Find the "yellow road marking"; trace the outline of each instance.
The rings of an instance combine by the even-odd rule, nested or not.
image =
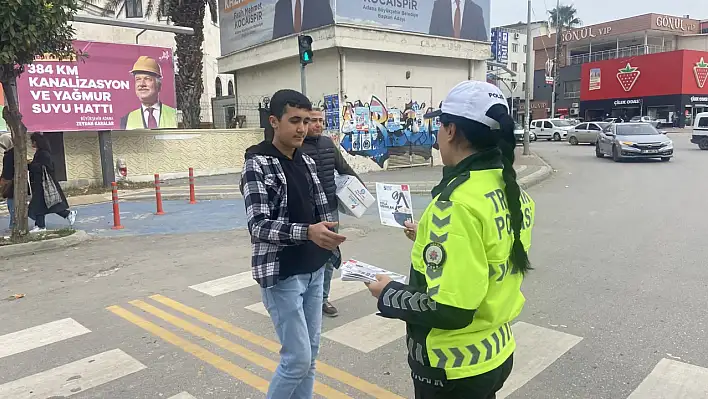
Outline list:
[[[268,370],[274,372],[278,364],[274,361],[268,358],[258,354],[240,345],[234,343],[220,336],[173,315],[140,300],[133,300],[128,303],[177,327],[193,335],[206,340],[228,351]],[[314,392],[326,398],[339,399],[350,399],[352,398],[326,385],[316,381]]]
[[[264,393],[267,393],[269,383],[264,379],[254,374],[205,349],[198,345],[192,343],[163,328],[119,306],[111,306],[106,309],[118,316],[175,346],[205,362]]]
[[[253,344],[258,345],[274,353],[278,353],[280,349],[280,344],[246,330],[237,327],[230,323],[210,315],[166,297],[158,294],[149,297],[155,301],[196,319],[202,322],[213,326],[229,333]],[[358,390],[379,399],[406,399],[376,385],[342,370],[318,361],[317,364],[317,370],[322,374],[337,380]]]

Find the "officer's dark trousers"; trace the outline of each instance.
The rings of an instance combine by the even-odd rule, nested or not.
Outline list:
[[[463,379],[449,380],[444,383],[442,387],[438,386],[429,385],[414,379],[415,399],[496,399],[496,393],[500,390],[512,371],[513,363],[513,354],[503,364],[497,368],[484,374]]]

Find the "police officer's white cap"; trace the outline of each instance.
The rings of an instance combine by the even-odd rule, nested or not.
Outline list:
[[[433,118],[443,114],[453,115],[466,118],[483,124],[493,129],[499,129],[499,123],[485,114],[494,105],[499,104],[503,105],[508,111],[508,104],[504,95],[498,87],[489,83],[480,81],[471,81],[467,80],[460,83],[451,89],[443,101],[440,109],[427,114],[423,117],[428,118]]]

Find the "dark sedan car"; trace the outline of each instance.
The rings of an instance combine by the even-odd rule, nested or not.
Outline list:
[[[660,132],[653,125],[646,123],[623,123],[621,124],[612,124],[606,127],[599,135],[596,145],[596,156],[602,159],[605,155],[611,156],[614,161],[619,161],[623,159],[635,158],[659,158],[663,161],[669,161],[673,155],[673,142],[668,138],[664,132]]]

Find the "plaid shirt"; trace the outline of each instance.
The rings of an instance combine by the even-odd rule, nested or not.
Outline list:
[[[240,187],[245,203],[248,228],[251,235],[252,251],[252,275],[261,287],[267,288],[275,285],[279,280],[279,252],[283,247],[303,244],[308,241],[308,225],[301,223],[290,223],[288,214],[287,181],[282,166],[277,158],[269,155],[253,155],[246,159],[242,172]],[[317,175],[315,163],[309,156],[301,154],[310,173],[307,176],[310,183],[310,198],[312,198],[316,221],[334,221],[329,211],[328,202]],[[334,264],[338,265],[341,258],[340,250],[336,249],[333,253]]]

